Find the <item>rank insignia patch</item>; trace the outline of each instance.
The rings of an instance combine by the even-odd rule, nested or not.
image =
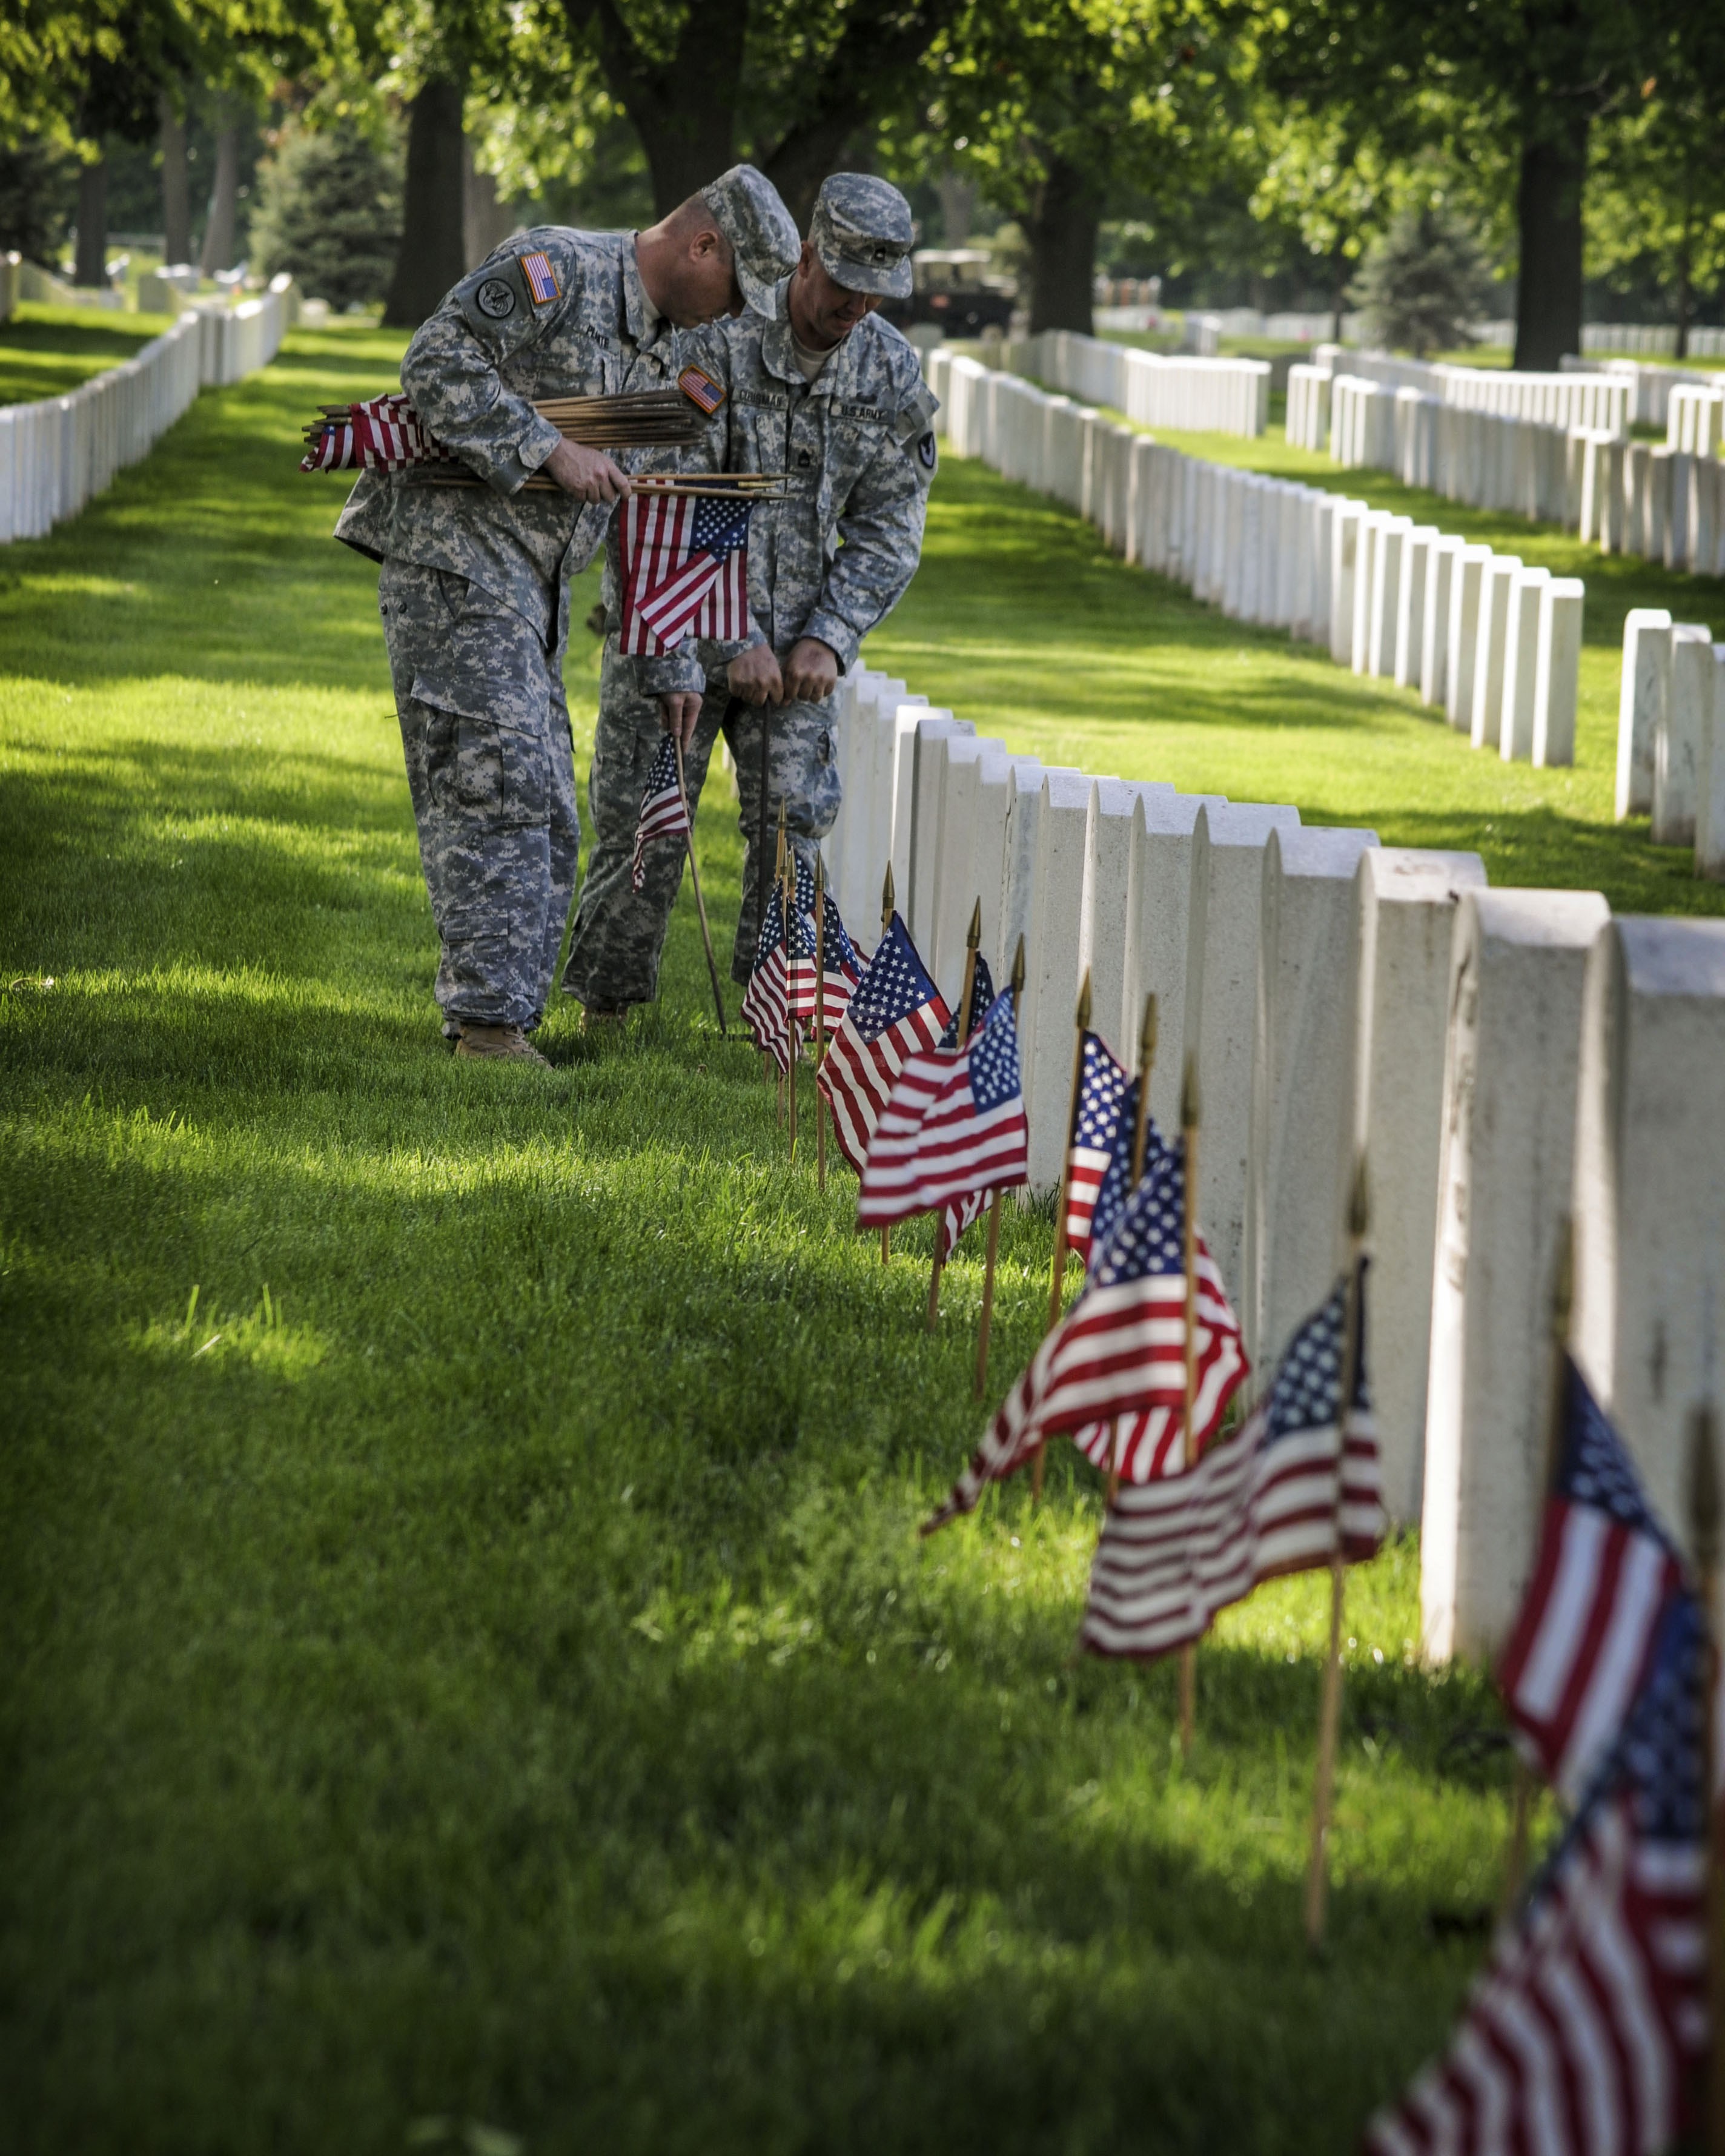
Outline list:
[[[536,251],[521,255],[519,259],[531,297],[536,307],[554,301],[559,295],[560,289],[550,262],[543,252]]]
[[[702,411],[711,417],[725,400],[726,391],[699,368],[692,365],[685,368],[678,377],[678,385],[685,395]]]

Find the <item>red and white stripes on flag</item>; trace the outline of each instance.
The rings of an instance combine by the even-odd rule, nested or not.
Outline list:
[[[1373,1555],[1385,1530],[1377,1438],[1363,1378],[1363,1311],[1353,1404],[1342,1440],[1340,1412],[1346,1281],[1296,1333],[1263,1401],[1236,1435],[1209,1448],[1188,1473],[1121,1488],[1106,1518],[1093,1565],[1081,1644],[1102,1655],[1152,1659],[1202,1637],[1217,1614],[1268,1578],[1328,1563],[1338,1552],[1353,1562]]]
[[[1363,2139],[1365,2156],[1660,2156],[1677,2144],[1703,2146],[1708,2030],[1706,1922],[1707,1811],[1702,1771],[1708,1652],[1706,1628],[1695,1598],[1684,1591],[1666,1604],[1645,1679],[1572,1825],[1535,1882],[1512,1927],[1505,1927],[1445,2056],[1421,2074],[1399,2103],[1373,2119]]]
[[[950,1022],[949,1009],[925,971],[896,913],[862,973],[830,1044],[816,1081],[831,1110],[835,1141],[848,1163],[860,1175],[875,1127],[898,1075],[910,1057],[934,1050]]]
[[[1105,1473],[1117,1468],[1123,1481],[1136,1484],[1179,1472],[1189,1463],[1183,1439],[1183,1383],[1181,1395],[1110,1421],[1089,1423],[1071,1433],[1074,1445]],[[1202,1237],[1198,1241],[1197,1425],[1201,1445],[1220,1422],[1223,1410],[1244,1373],[1240,1332],[1219,1271]],[[1182,1299],[1180,1322],[1183,1337],[1183,1275],[1174,1276]]]
[[[452,460],[453,454],[428,434],[405,394],[395,393],[350,405],[342,415],[326,414],[321,422],[322,432],[302,459],[300,470],[310,472],[358,468],[392,472],[420,462]]]
[[[1681,1577],[1677,1553],[1650,1507],[1631,1460],[1575,1364],[1564,1358],[1560,1406],[1562,1437],[1532,1579],[1497,1668],[1497,1680],[1522,1741],[1556,1789],[1572,1804],[1578,1802],[1640,1686],[1659,1621]]]
[[[632,860],[632,889],[638,893],[645,889],[645,847],[660,838],[670,837],[684,842],[689,837],[691,828],[677,764],[675,743],[668,733],[662,737],[650,767],[638,819]]]
[[[1183,1418],[1185,1399],[1185,1286],[1183,1271],[1183,1163],[1180,1153],[1158,1143],[1148,1158],[1146,1174],[1120,1214],[1083,1289],[1009,1393],[968,1466],[925,1532],[973,1508],[988,1481],[1005,1478],[1031,1460],[1050,1435],[1106,1428],[1115,1417]],[[1200,1448],[1220,1425],[1230,1400],[1248,1372],[1237,1323],[1213,1267],[1200,1276],[1195,1351],[1201,1380],[1195,1404],[1195,1428]],[[1166,1435],[1166,1424],[1158,1419],[1156,1444]],[[1150,1471],[1142,1460],[1134,1460],[1134,1471]]]
[[[630,655],[658,655],[670,651],[689,638],[735,640],[749,634],[746,542],[751,504],[740,499],[632,493],[623,505],[619,521],[623,589],[619,651]]]
[[[1028,1175],[1028,1132],[1020,1086],[1011,998],[1002,998],[961,1050],[935,1050],[906,1060],[873,1130],[861,1173],[857,1218],[859,1228],[886,1227],[975,1193],[1024,1183]]]

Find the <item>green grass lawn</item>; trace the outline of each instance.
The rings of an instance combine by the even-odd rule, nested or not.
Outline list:
[[[305,411],[387,385],[399,343],[344,329],[295,336],[269,372],[198,407],[76,524],[0,556],[0,1362],[9,1410],[0,1468],[0,2063],[8,2147],[27,2152],[382,2152],[458,2144],[473,2121],[536,2151],[1335,2151],[1441,2039],[1480,1955],[1506,1831],[1507,1775],[1484,1681],[1416,1669],[1417,1555],[1404,1543],[1353,1580],[1331,1957],[1310,1962],[1298,1927],[1325,1588],[1285,1583],[1230,1616],[1201,1657],[1200,1742],[1181,1762],[1173,1672],[1071,1659],[1097,1508],[1094,1478],[1057,1460],[1040,1515],[1017,1486],[927,1545],[913,1529],[979,1430],[968,1380],[981,1274],[974,1252],[949,1270],[940,1332],[922,1330],[927,1235],[906,1230],[890,1268],[850,1232],[850,1188],[790,1168],[753,1055],[713,1028],[688,894],[679,902],[662,1001],[623,1048],[593,1051],[560,1009],[547,1027],[552,1073],[454,1064],[437,1044],[434,956],[367,566],[328,542],[338,490],[293,470]],[[1687,896],[1645,847],[1597,824],[1592,777],[1505,773],[1376,690],[1106,559],[1077,521],[956,463],[937,482],[927,566],[874,656],[1019,745],[1378,821],[1385,835],[1487,845],[1496,872],[1570,847],[1626,891]],[[1046,1292],[1046,1223],[1007,1214],[993,1391],[1034,1347]],[[733,814],[716,784],[699,829],[716,932],[729,935],[740,871]],[[597,674],[590,644],[569,669],[583,766]]]
[[[126,362],[145,344],[172,326],[176,317],[21,302],[0,326],[0,405],[38,400],[65,393],[96,375]]]

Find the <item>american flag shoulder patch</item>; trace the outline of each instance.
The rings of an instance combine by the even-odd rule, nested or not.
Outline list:
[[[726,393],[721,386],[716,382],[699,367],[691,365],[683,369],[678,377],[678,385],[685,395],[703,412],[711,417],[725,400]]]
[[[560,295],[560,287],[550,261],[542,250],[523,254],[519,259],[530,295],[536,307],[553,302]]]

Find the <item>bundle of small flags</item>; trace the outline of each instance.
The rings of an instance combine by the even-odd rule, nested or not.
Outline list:
[[[632,859],[632,889],[639,894],[645,888],[645,848],[662,837],[687,841],[691,829],[678,767],[675,743],[669,733],[663,735],[650,766],[639,816]]]
[[[556,425],[565,438],[586,446],[604,448],[676,446],[694,444],[703,434],[716,385],[691,367],[676,388],[600,396],[555,398],[536,401],[535,412]],[[321,406],[319,416],[302,431],[308,449],[299,467],[306,473],[355,469],[393,472],[427,462],[453,460],[455,454],[433,438],[405,394],[396,392],[363,402]]]
[[[1708,1807],[1704,1771],[1709,1651],[1701,1604],[1647,1502],[1621,1442],[1572,1364],[1564,1370],[1563,1445],[1532,1581],[1497,1676],[1525,1749],[1577,1805],[1572,1822],[1496,1947],[1448,2049],[1366,2133],[1367,2156],[1486,2156],[1522,2149],[1599,2152],[1599,2156],[1655,2156],[1694,2133],[1707,2044],[1706,1902]]]
[[[1157,1411],[1183,1419],[1185,1406],[1184,1168],[1181,1152],[1158,1144],[1147,1158],[1144,1178],[1124,1205],[1105,1243],[1097,1248],[1086,1286],[1009,1392],[968,1466],[925,1532],[973,1509],[987,1482],[1009,1476],[1031,1460],[1049,1436]],[[1220,1425],[1234,1393],[1248,1373],[1236,1322],[1219,1287],[1207,1293],[1201,1279],[1197,1306],[1196,1354],[1199,1379],[1191,1443],[1199,1450]]]

